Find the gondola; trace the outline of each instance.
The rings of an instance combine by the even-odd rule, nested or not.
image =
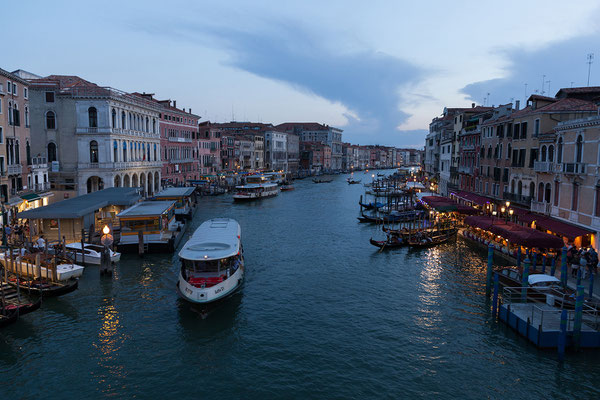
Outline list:
[[[5,307],[6,310],[16,310],[20,316],[33,312],[40,308],[42,302],[42,298],[40,297],[34,302],[21,303],[11,304],[7,304]]]
[[[18,310],[14,309],[12,310],[6,310],[4,311],[0,310],[0,328],[4,327],[13,323],[17,321],[19,314]]]
[[[357,217],[358,221],[362,223],[393,223],[406,222],[411,221],[417,218],[419,214],[415,212],[405,212],[407,213],[392,215],[385,215],[381,217],[377,217],[369,216],[361,213],[361,217]]]
[[[431,238],[427,237],[416,239],[418,238],[412,238],[408,240],[408,245],[413,248],[427,248],[436,246],[436,245],[444,243],[450,240],[455,234],[445,234],[443,235],[435,236]]]
[[[361,180],[355,180],[349,179],[347,180],[348,184],[352,185],[353,184],[360,184],[361,182]]]
[[[313,182],[316,183],[329,183],[333,181],[333,179],[315,179],[317,178],[313,179]]]
[[[58,282],[53,282],[44,278],[39,279],[39,278],[30,279],[23,277],[17,280],[17,278],[14,274],[8,273],[8,284],[14,287],[18,287],[27,293],[34,294],[44,297],[58,297],[75,291],[78,287],[78,279],[74,278],[71,278],[67,280]]]
[[[377,202],[366,203],[363,203],[359,201],[359,205],[366,210],[369,210],[382,207],[386,204],[383,203]]]
[[[401,238],[396,238],[395,240],[389,237],[388,238],[388,239],[384,241],[377,241],[372,238],[370,238],[370,243],[374,246],[385,249],[389,249],[403,247],[407,245],[406,241]]]

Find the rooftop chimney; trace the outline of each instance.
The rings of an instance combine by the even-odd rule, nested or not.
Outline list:
[[[517,110],[517,112],[520,108],[520,100],[516,100],[515,103],[515,110]]]
[[[189,109],[189,112],[191,115],[192,111],[191,106]]]
[[[472,108],[475,108],[475,103],[473,103],[471,104]]]
[[[173,107],[176,108],[176,100],[173,100]]]

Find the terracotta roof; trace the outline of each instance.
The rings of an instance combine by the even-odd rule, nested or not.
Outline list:
[[[537,109],[543,112],[568,111],[597,111],[597,106],[592,102],[579,99],[575,98],[565,98],[560,100],[553,103]]]
[[[528,101],[531,100],[539,100],[555,102],[559,100],[557,98],[551,97],[534,94],[529,97]]]
[[[557,98],[561,92],[567,94],[574,94],[589,93],[593,93],[600,92],[600,86],[591,86],[587,87],[583,87],[565,88],[561,88],[556,94]]]
[[[77,87],[99,87],[96,84],[83,79],[77,76],[63,75],[50,75],[43,78],[30,80],[32,85],[46,86],[44,85],[58,86],[58,88],[62,90],[66,90]]]
[[[289,123],[283,123],[275,126],[276,128],[281,129],[285,131],[293,131],[296,129],[303,131],[327,131],[329,128],[329,126],[317,123],[311,122],[293,122]]]

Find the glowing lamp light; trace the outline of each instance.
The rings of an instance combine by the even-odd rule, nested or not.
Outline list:
[[[507,209],[510,205],[510,201],[506,201],[506,204],[505,202]]]
[[[504,206],[502,207],[501,208],[501,212],[504,213],[506,209]]]
[[[512,217],[514,210],[512,209],[510,209],[509,212],[509,213]]]
[[[372,175],[373,179],[375,176],[373,173]]]
[[[497,214],[497,211],[493,211],[492,214],[494,216],[498,215]]]
[[[110,233],[110,229],[106,224],[103,229],[103,233],[104,235],[108,235]]]
[[[204,255],[204,258],[207,259],[208,257],[208,255]]]

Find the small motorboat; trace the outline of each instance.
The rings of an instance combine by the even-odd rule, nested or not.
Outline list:
[[[81,242],[75,242],[65,245],[68,256],[77,262],[94,265],[100,265],[102,253],[104,250],[103,246],[99,245],[84,243],[84,248],[85,256],[82,255],[81,246]],[[118,262],[122,254],[109,249],[111,262]]]
[[[347,179],[348,184],[352,185],[353,184],[360,184],[361,182],[361,180],[354,180],[350,178]]]
[[[419,235],[408,240],[408,245],[413,248],[424,248],[433,247],[439,244],[444,243],[448,241],[453,237],[454,237],[454,233],[448,233],[450,234],[432,235]]]
[[[317,183],[330,183],[334,180],[331,178],[327,179],[321,178],[316,178],[312,180],[314,181],[312,182]]]
[[[295,187],[293,185],[289,185],[289,184],[287,185],[283,185],[280,187],[280,191],[290,191],[295,190]]]
[[[384,206],[386,204],[378,202],[363,203],[359,201],[359,205],[363,207],[366,210],[377,209]]]

